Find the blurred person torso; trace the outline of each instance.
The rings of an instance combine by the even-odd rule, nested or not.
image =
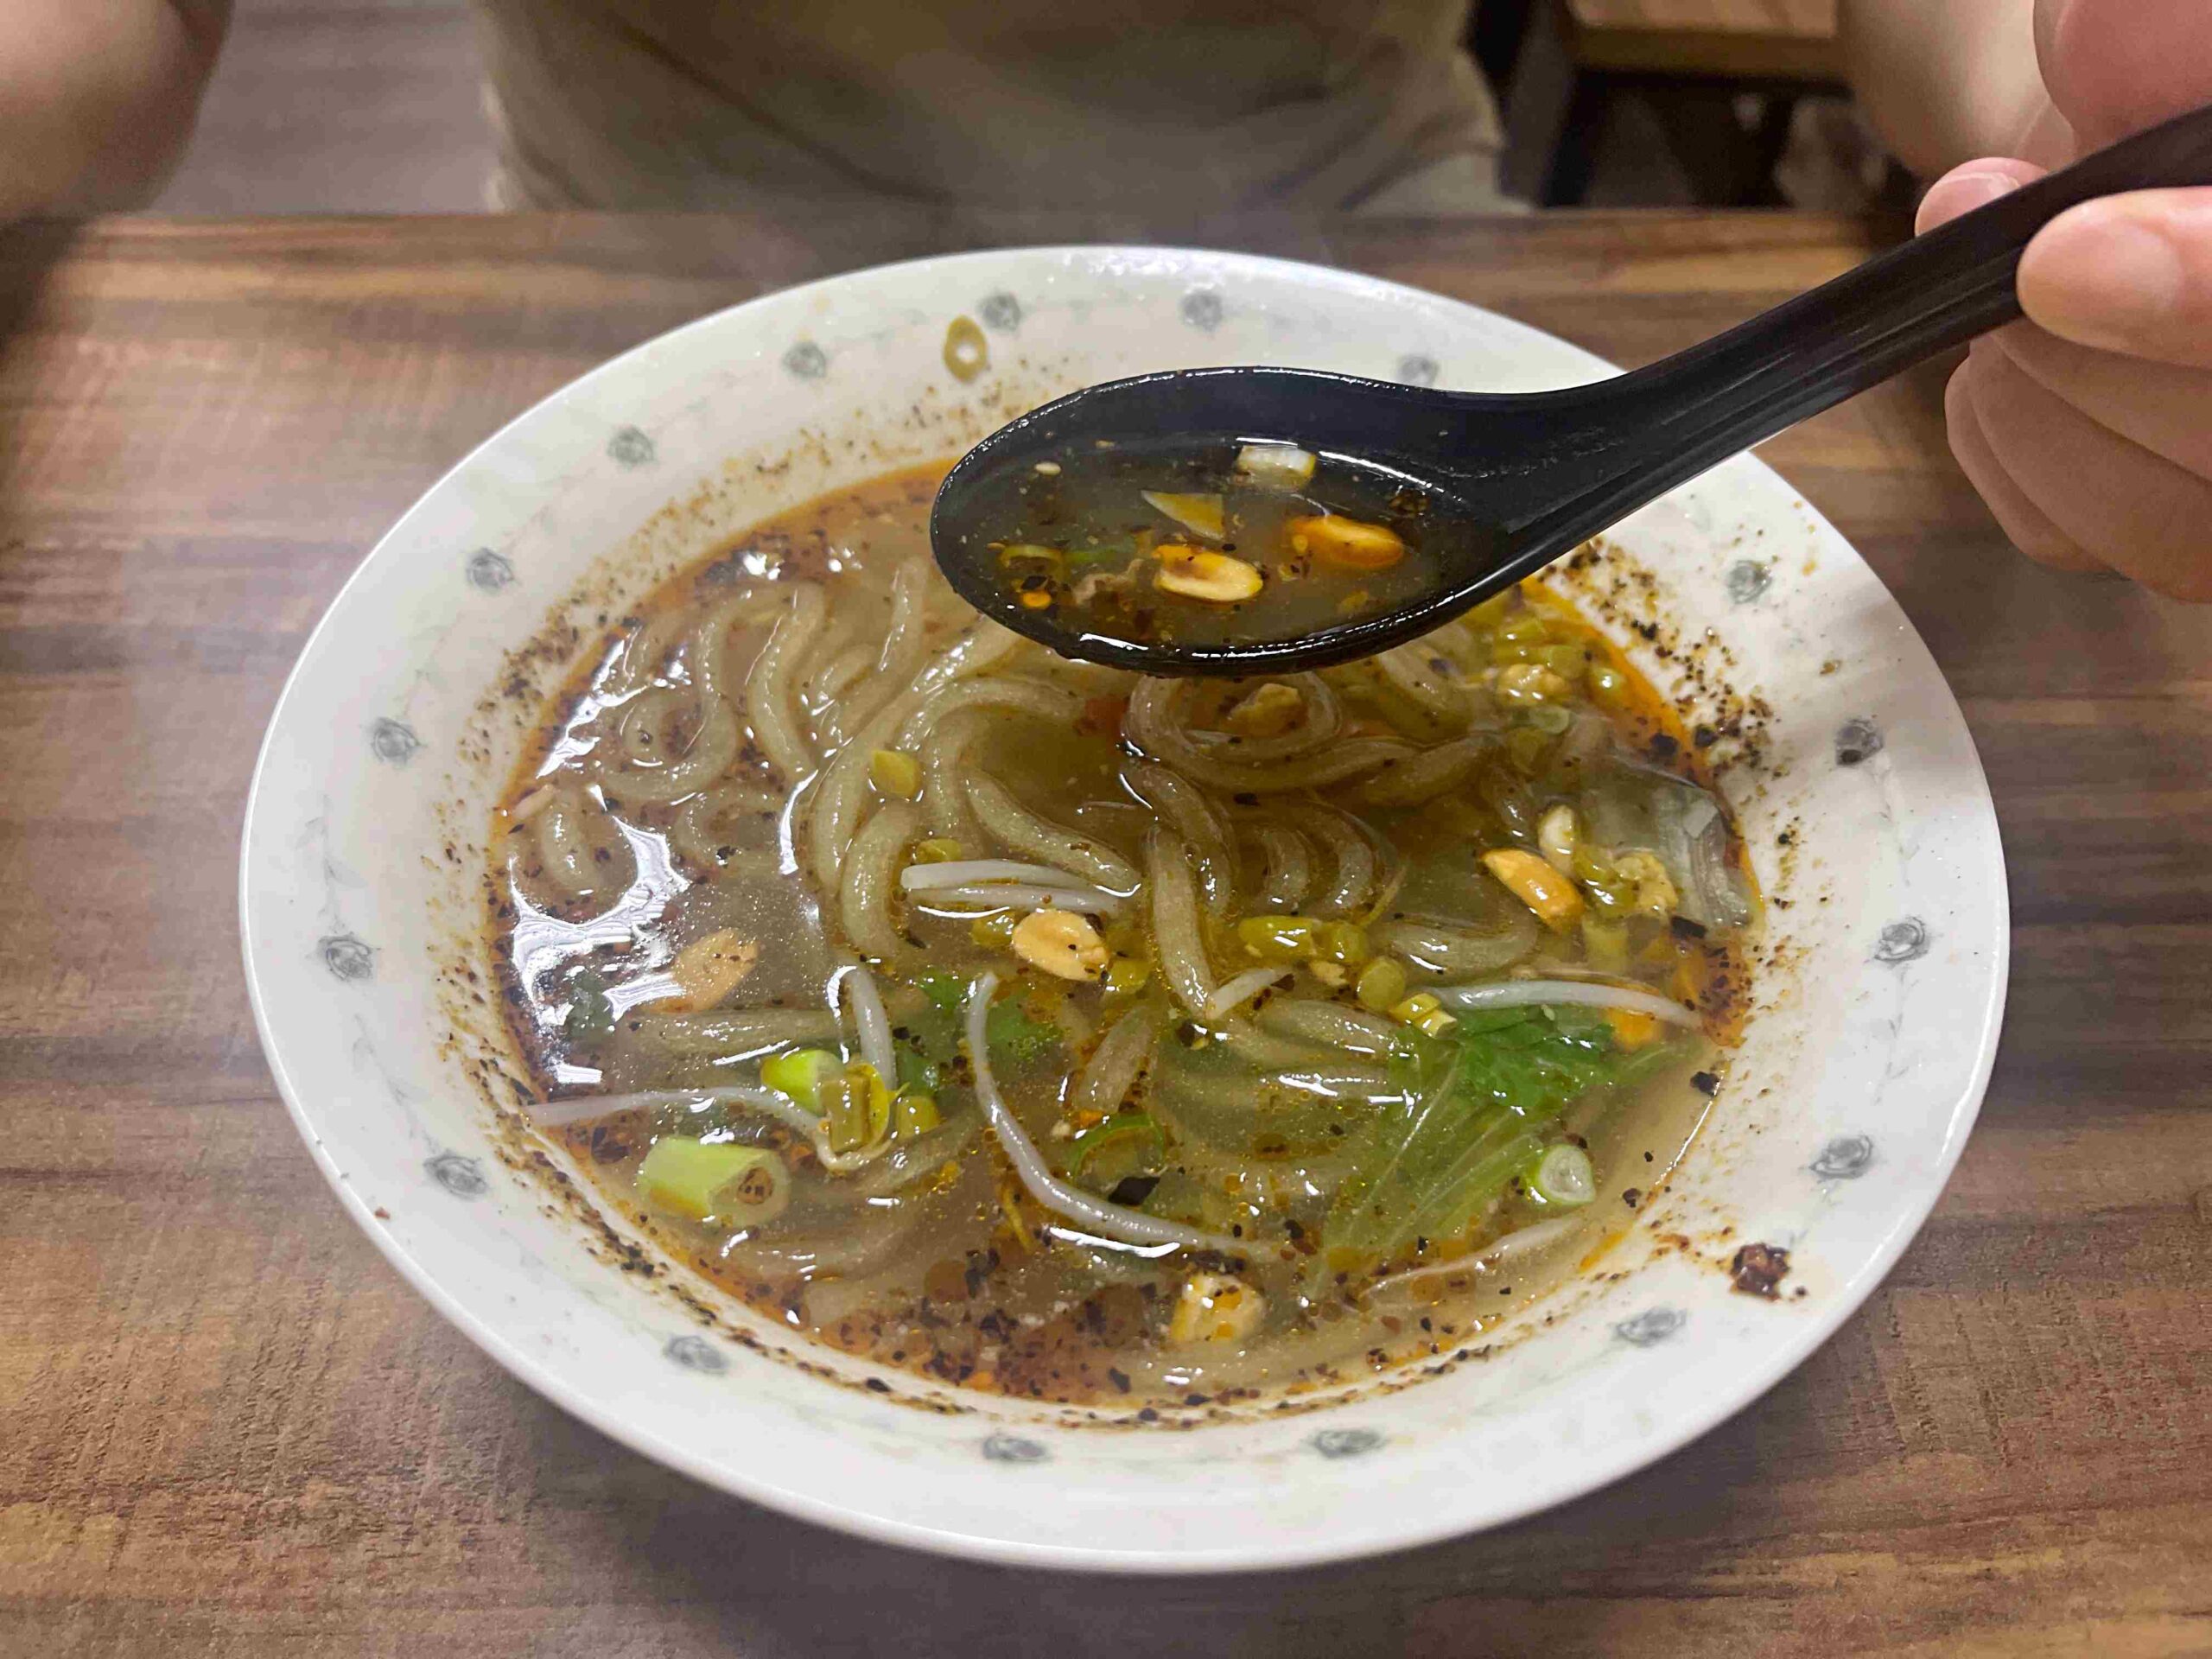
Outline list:
[[[502,137],[498,200],[512,207],[747,210],[784,217],[896,205],[1192,219],[1251,212],[1460,213],[1496,207],[1497,116],[1463,45],[1471,0],[479,0],[486,30],[492,111]]]

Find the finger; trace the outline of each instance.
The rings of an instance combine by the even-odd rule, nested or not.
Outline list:
[[[1967,398],[1993,454],[2024,495],[2063,534],[2082,550],[2155,590],[2187,599],[2212,599],[2212,565],[2202,531],[2212,520],[2212,481],[2196,477],[2099,425],[2038,385],[2000,351],[1978,342],[1964,379]]]
[[[1923,199],[1916,219],[1916,233],[1923,233],[1977,208],[2044,175],[2044,169],[2024,161],[1994,156],[1965,162],[1937,180]]]
[[[2085,345],[2155,360],[2212,368],[2212,188],[2144,191],[2084,202],[2058,215],[2035,237],[2022,257],[2016,282],[2022,308],[2031,320],[2054,334]]]
[[[2099,147],[2212,100],[2212,54],[2204,49],[2207,23],[2204,0],[2037,0],[2035,22],[2038,60],[2055,105],[2069,119],[2084,149]]]
[[[2028,557],[2052,568],[2072,572],[2107,571],[2109,568],[2067,537],[2022,492],[1997,457],[1980,424],[1966,384],[1974,366],[1970,361],[1954,372],[1946,391],[1946,408],[1950,440],[1955,456],[2012,543]]]
[[[2041,385],[2099,424],[2200,477],[2212,479],[2212,371],[2141,359],[2075,344],[2026,322],[2001,328],[1987,337],[1989,343]]]

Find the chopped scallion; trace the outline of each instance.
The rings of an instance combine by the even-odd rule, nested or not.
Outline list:
[[[761,1063],[760,1074],[762,1084],[784,1093],[810,1111],[820,1109],[821,1083],[843,1064],[840,1057],[820,1049],[804,1048],[772,1057]]]
[[[769,1149],[727,1142],[708,1142],[685,1136],[665,1136],[655,1142],[639,1167],[636,1182],[640,1195],[656,1208],[694,1221],[734,1230],[764,1225],[779,1217],[789,1203],[790,1175],[779,1155]]]
[[[1591,1202],[1596,1195],[1596,1180],[1591,1160],[1582,1148],[1567,1141],[1548,1147],[1536,1161],[1527,1183],[1533,1196],[1546,1205],[1565,1208],[1580,1207]]]
[[[1133,1175],[1158,1173],[1165,1160],[1165,1139],[1158,1122],[1147,1113],[1121,1113],[1077,1135],[1070,1144],[1067,1167],[1069,1173],[1098,1192],[1110,1192],[1122,1180]]]

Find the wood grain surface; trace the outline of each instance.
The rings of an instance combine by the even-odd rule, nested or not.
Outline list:
[[[1564,7],[1572,56],[1581,67],[1658,73],[1822,80],[1842,79],[1837,0],[1546,0]]]
[[[1500,1532],[1347,1568],[1175,1583],[1089,1580],[950,1563],[845,1539],[722,1497],[618,1448],[513,1382],[403,1285],[341,1214],[291,1130],[258,1054],[241,982],[233,900],[237,840],[254,747],[287,668],[341,580],[386,524],[460,454],[531,402],[611,353],[712,308],[863,260],[1071,228],[917,219],[861,227],[594,218],[113,224],[0,236],[0,1649],[13,1655],[2177,1655],[2212,1649],[2212,619],[2114,583],[2044,573],[2011,555],[1944,452],[1936,372],[1872,392],[1770,445],[1770,459],[1856,542],[1903,601],[1958,690],[1991,777],[2009,849],[2016,932],[2007,1033],[1980,1128],[1934,1217],[1880,1293],[1794,1376],[1701,1441],[1596,1496]],[[1867,245],[1861,226],[1804,217],[1590,215],[1435,226],[1185,227],[1185,235],[1326,259],[1484,302],[1624,361],[1671,350],[1851,263]]]
[[[1573,16],[1586,27],[1668,32],[1722,32],[1816,38],[1833,37],[1838,24],[1838,0],[1567,0]]]

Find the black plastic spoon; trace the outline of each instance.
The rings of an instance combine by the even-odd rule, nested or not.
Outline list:
[[[1064,654],[1159,675],[1241,674],[1318,667],[1370,654],[1418,636],[1500,591],[1713,465],[1926,358],[2018,318],[2016,266],[2034,233],[2066,208],[2094,197],[2149,188],[2212,184],[2212,108],[2208,106],[2099,151],[1694,347],[1629,373],[1563,391],[1511,395],[1443,391],[1318,372],[1275,367],[1228,367],[1151,374],[1097,385],[1061,398],[1014,421],[977,445],[951,470],[934,500],[932,550],[956,590],[988,615]],[[1010,588],[993,540],[1005,536],[1008,504],[1043,463],[1106,441],[1160,453],[1164,438],[1220,448],[1242,437],[1292,441],[1321,455],[1372,464],[1417,482],[1427,497],[1421,543],[1431,557],[1429,586],[1386,610],[1294,636],[1217,644],[1126,639],[1086,629],[1071,607],[1025,608]]]

